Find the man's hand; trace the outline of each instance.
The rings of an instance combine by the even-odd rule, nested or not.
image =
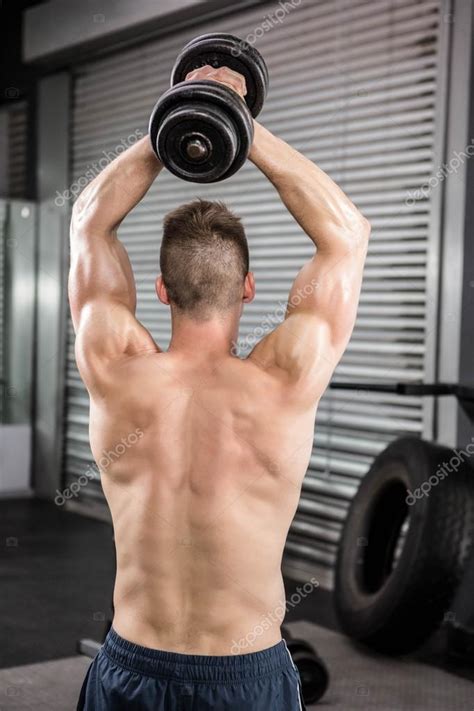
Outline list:
[[[216,68],[206,65],[198,69],[192,71],[186,75],[185,81],[212,80],[227,86],[238,94],[243,100],[248,92],[247,91],[245,78],[240,74],[225,66]]]

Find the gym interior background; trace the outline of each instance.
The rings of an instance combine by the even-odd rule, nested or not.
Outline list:
[[[290,0],[280,2],[196,0],[94,0],[79,4],[67,0],[5,1],[2,6],[2,83],[0,101],[0,373],[2,392],[0,418],[0,629],[0,709],[72,709],[88,662],[86,640],[101,642],[109,620],[114,567],[112,530],[88,442],[88,399],[74,363],[72,330],[67,306],[68,228],[71,207],[80,190],[111,160],[147,131],[147,117],[158,96],[166,90],[175,56],[189,39],[204,32],[230,32],[257,46],[270,66],[270,90],[260,120],[326,170],[348,193],[372,224],[372,234],[356,328],[348,348],[318,411],[312,457],[298,510],[289,534],[283,564],[288,600],[288,628],[315,645],[331,673],[331,684],[320,704],[334,709],[471,709],[474,690],[474,559],[470,564],[471,480],[473,352],[473,186],[473,0]],[[450,449],[424,451],[424,458],[451,463],[450,475],[433,481],[429,470],[397,525],[395,538],[381,553],[391,556],[389,576],[407,561],[403,544],[416,526],[425,526],[418,540],[438,578],[456,577],[419,643],[396,654],[351,629],[338,601],[336,568],[343,542],[355,535],[362,558],[368,542],[361,528],[343,532],[357,490],[386,447],[401,440],[401,451],[420,439]],[[165,212],[197,194],[223,200],[244,217],[258,289],[256,301],[245,309],[240,337],[242,355],[279,317],[293,278],[311,250],[268,184],[249,163],[233,179],[209,186],[187,183],[167,174],[123,224],[119,233],[131,256],[138,288],[138,316],[162,345],[170,338],[168,312],[155,299],[152,282],[158,266],[160,223]],[[447,530],[456,529],[458,538],[444,546],[453,560],[462,546],[462,562],[455,571],[437,554]],[[411,595],[411,624],[416,625],[421,596],[400,588],[399,595]],[[442,488],[459,484],[462,469],[463,489],[459,498]],[[308,593],[304,585],[314,577],[319,583]]]

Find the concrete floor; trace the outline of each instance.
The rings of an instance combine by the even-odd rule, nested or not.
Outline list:
[[[414,661],[393,660],[356,651],[345,638],[337,633],[305,622],[297,622],[289,626],[293,635],[307,639],[314,644],[329,667],[332,679],[330,688],[326,696],[318,705],[311,708],[345,711],[469,711],[474,708],[474,683],[443,671]],[[0,711],[74,711],[82,682],[90,662],[88,658],[78,656],[44,663],[0,670]]]
[[[434,667],[412,660],[392,659],[359,651],[343,636],[335,632],[304,622],[297,622],[289,626],[293,634],[313,643],[328,666],[331,676],[331,683],[327,694],[315,708],[348,711],[474,711],[474,683]]]
[[[0,670],[0,711],[75,711],[80,689],[87,669],[90,663],[90,659],[80,656],[65,659]]]

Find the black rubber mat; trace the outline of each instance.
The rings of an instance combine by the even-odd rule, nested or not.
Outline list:
[[[0,667],[8,667],[70,656],[76,654],[76,641],[83,637],[101,638],[110,610],[115,569],[115,561],[111,527],[104,523],[68,512],[52,503],[35,500],[2,500],[0,504],[0,640]]]

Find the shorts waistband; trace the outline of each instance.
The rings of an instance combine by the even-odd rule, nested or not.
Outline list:
[[[215,656],[184,654],[146,648],[121,638],[115,630],[111,628],[101,649],[112,662],[131,671],[144,675],[190,682],[209,681],[229,682],[259,677],[288,668],[291,664],[291,658],[284,640],[265,650],[246,654],[223,656]]]

